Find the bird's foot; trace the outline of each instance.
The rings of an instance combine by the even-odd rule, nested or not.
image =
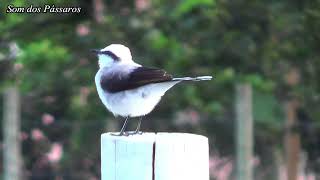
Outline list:
[[[109,133],[113,136],[128,136],[132,134],[128,132],[121,132],[119,133]]]
[[[141,131],[134,131],[132,132],[128,132],[128,135],[137,135],[135,134],[139,135],[142,135],[144,133]]]

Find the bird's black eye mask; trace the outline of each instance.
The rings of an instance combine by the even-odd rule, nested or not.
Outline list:
[[[120,58],[113,53],[114,52],[108,51],[100,51],[99,54],[103,54],[109,56],[110,57],[115,61],[120,61]]]

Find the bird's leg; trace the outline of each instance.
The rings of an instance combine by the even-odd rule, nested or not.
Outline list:
[[[128,122],[129,117],[127,116],[123,125],[121,129],[119,134],[111,134],[115,136],[129,135],[129,134],[125,132],[126,127]]]
[[[141,132],[140,130],[142,119],[142,117],[140,117],[138,123],[136,130],[132,133],[130,133],[130,135],[139,134],[141,135],[142,134],[142,130]]]
[[[123,125],[120,131],[119,135],[121,136],[125,134],[125,130],[128,122],[129,117],[127,116]]]
[[[144,117],[140,117],[138,123],[136,130],[135,129],[135,134],[142,134],[142,130],[141,132],[140,130],[142,119]]]

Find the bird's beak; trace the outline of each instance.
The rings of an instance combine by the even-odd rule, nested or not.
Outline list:
[[[97,49],[91,49],[90,51],[95,54],[97,54],[101,53],[101,51]]]

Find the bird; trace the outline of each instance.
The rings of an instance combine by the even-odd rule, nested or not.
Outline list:
[[[170,88],[179,83],[185,81],[196,81],[211,80],[213,76],[185,77],[175,78],[164,70],[162,69],[151,67],[146,67],[134,62],[129,48],[121,44],[111,44],[102,49],[92,49],[91,51],[98,56],[98,63],[99,69],[95,76],[95,83],[98,95],[106,109],[110,111],[115,117],[120,116],[125,118],[122,128],[118,134],[112,134],[120,136],[125,135],[143,134],[140,130],[141,122],[143,117],[151,112],[159,102],[161,98]],[[129,118],[134,118],[136,117],[140,117],[136,130],[131,133],[125,131],[127,124]]]

